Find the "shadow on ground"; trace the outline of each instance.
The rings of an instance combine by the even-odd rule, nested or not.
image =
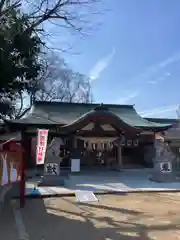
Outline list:
[[[9,201],[7,201],[2,204],[0,204],[0,239],[5,240],[5,239],[10,240],[17,240],[18,238],[18,237],[14,220],[13,211],[12,206]]]
[[[176,230],[180,229],[178,224],[161,225],[148,226],[142,223],[131,223],[130,218],[118,221],[109,214],[108,211],[112,211],[116,214],[128,215],[134,217],[140,216],[144,213],[135,210],[131,210],[124,208],[119,208],[107,206],[100,204],[92,204],[84,203],[79,204],[69,198],[53,199],[46,199],[46,206],[43,199],[27,200],[26,207],[22,211],[24,220],[30,239],[37,240],[65,240],[69,239],[90,240],[132,240],[149,240],[153,239],[148,236],[148,232],[150,231]],[[106,216],[95,214],[102,209],[106,214]]]

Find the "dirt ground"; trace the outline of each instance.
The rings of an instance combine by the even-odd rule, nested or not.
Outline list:
[[[128,240],[132,239],[145,240],[158,239],[169,240],[180,239],[180,194],[176,193],[172,194],[158,193],[143,193],[139,194],[115,195],[104,195],[98,196],[100,202],[86,203],[77,203],[75,197],[63,198],[52,198],[41,200],[28,200],[26,207],[23,211],[22,214],[25,226],[30,240],[68,240],[72,239],[85,240]]]

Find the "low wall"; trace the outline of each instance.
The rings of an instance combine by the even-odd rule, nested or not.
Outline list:
[[[0,151],[0,201],[1,207],[5,200],[6,201],[7,201],[13,197],[19,195],[20,189],[20,185],[21,171],[22,157],[22,153],[20,152],[12,152],[4,149]]]
[[[19,196],[20,194],[20,183],[18,182],[16,183],[15,183],[5,186],[0,187],[0,205],[1,205],[5,202],[3,201],[7,201],[11,199],[16,196]]]
[[[8,195],[11,190],[12,186],[11,185],[7,185],[9,186],[0,187],[0,215],[4,207],[4,203],[9,200],[9,199]]]

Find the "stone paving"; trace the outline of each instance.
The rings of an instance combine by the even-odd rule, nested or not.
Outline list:
[[[66,195],[75,193],[77,191],[90,191],[95,193],[111,191],[122,192],[130,192],[135,191],[133,192],[144,191],[180,191],[180,182],[175,182],[171,183],[167,182],[161,183],[152,182],[152,181],[148,179],[148,174],[151,174],[146,170],[141,171],[135,170],[129,170],[122,172],[117,172],[111,171],[104,173],[95,174],[89,173],[77,175],[70,175],[68,179],[66,179],[64,187],[60,186],[53,187],[49,186],[38,187],[34,190],[33,190],[36,185],[36,180],[31,179],[26,185],[26,194],[29,195]]]
[[[102,173],[94,176],[89,174],[76,176],[70,176],[70,178],[66,180],[66,182],[65,186],[73,191],[81,190],[84,191],[91,191],[95,193],[97,192],[110,191],[115,191],[119,192],[124,191],[126,192],[133,191],[180,191],[180,182],[174,182],[170,183],[168,182],[160,183],[154,182],[148,179],[148,172],[139,171],[133,170],[128,170],[123,172],[117,173],[119,172]]]

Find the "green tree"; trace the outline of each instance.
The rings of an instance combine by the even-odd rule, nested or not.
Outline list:
[[[0,118],[10,118],[14,117],[19,118],[28,110],[23,111],[24,110],[23,103],[24,96],[30,95],[30,107],[32,104],[36,93],[40,86],[46,87],[42,82],[42,76],[46,76],[43,71],[47,70],[44,65],[44,61],[41,62],[42,58],[41,50],[44,46],[41,40],[44,35],[40,33],[47,34],[46,28],[44,27],[46,22],[58,25],[61,29],[72,30],[79,34],[86,34],[85,29],[89,29],[90,26],[93,19],[91,13],[98,13],[94,6],[100,0],[60,0],[56,1],[44,0],[37,0],[33,1],[25,0],[0,0],[0,82]],[[78,101],[77,96],[71,95],[72,87],[81,86],[79,89],[79,96],[87,101],[88,92],[87,91],[87,79],[81,74],[74,72],[70,69],[66,69],[66,75],[68,72],[68,78],[64,84],[66,85],[66,93],[68,94],[70,101]],[[15,108],[20,101],[20,105],[19,109]],[[77,82],[72,85],[73,78]],[[60,85],[58,95],[61,92]],[[14,115],[13,109],[17,110]],[[47,88],[42,90],[47,92]],[[63,78],[63,74],[62,73],[61,82]],[[85,97],[82,96],[85,92]]]
[[[21,95],[24,91],[30,92],[34,85],[37,78],[42,69],[42,65],[39,59],[39,55],[41,51],[41,48],[43,45],[39,36],[35,33],[27,31],[26,30],[29,26],[29,21],[28,17],[21,12],[19,8],[14,7],[5,12],[1,12],[0,21],[0,118],[11,117],[13,108],[13,104],[8,104],[11,103],[17,98],[17,95]]]

